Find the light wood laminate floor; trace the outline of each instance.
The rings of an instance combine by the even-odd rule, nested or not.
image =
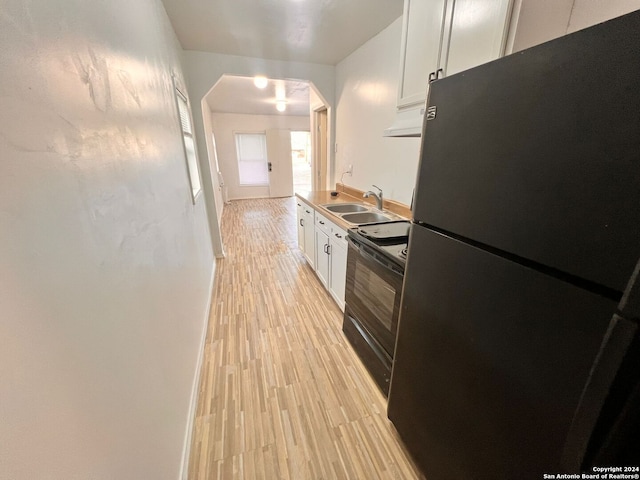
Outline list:
[[[227,258],[218,260],[189,466],[189,479],[411,479],[420,478],[386,416],[386,401],[341,332],[342,313],[324,289],[298,249],[294,198],[235,201],[225,207],[221,227]]]

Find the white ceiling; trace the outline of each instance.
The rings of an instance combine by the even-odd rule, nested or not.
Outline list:
[[[268,84],[263,90],[255,87],[253,78],[237,76],[223,75],[206,97],[207,102],[213,112],[250,114],[257,115],[282,115],[309,116],[309,86],[308,82],[269,79]],[[284,95],[287,105],[286,112],[277,112],[276,107],[277,95]]]
[[[162,0],[181,45],[185,49],[278,60],[306,62],[335,65],[402,15],[403,0]]]

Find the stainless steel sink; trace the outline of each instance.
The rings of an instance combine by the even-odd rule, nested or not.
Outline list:
[[[389,221],[395,220],[390,216],[383,214],[375,212],[362,212],[360,213],[349,213],[342,215],[342,219],[350,223],[360,225],[370,223]]]
[[[370,209],[362,205],[350,203],[343,203],[341,204],[335,204],[321,205],[326,209],[334,213],[342,213],[361,212],[365,212]]]

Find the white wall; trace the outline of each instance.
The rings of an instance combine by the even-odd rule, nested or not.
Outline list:
[[[254,198],[269,197],[269,187],[254,187],[240,186],[239,181],[235,137],[235,133],[265,133],[270,129],[277,129],[309,131],[309,117],[299,116],[267,115],[251,115],[220,113],[212,112],[211,117],[212,128],[216,139],[219,165],[228,188],[228,199]]]
[[[507,53],[516,52],[561,36],[565,34],[573,6],[574,0],[514,0],[514,4],[510,34],[511,44],[507,49]]]
[[[640,0],[574,0],[573,8],[567,31],[569,33],[582,29],[631,12],[640,9]]]
[[[640,0],[515,0],[514,7],[512,25],[510,34],[512,45],[508,50],[509,53],[522,50],[613,18],[640,9]]]
[[[334,183],[339,180],[349,164],[353,165],[353,176],[344,175],[344,183],[362,190],[369,190],[374,183],[383,189],[385,197],[409,204],[416,179],[420,144],[420,138],[391,138],[382,136],[384,129],[389,127],[395,119],[398,81],[400,66],[400,43],[402,22],[400,18],[341,62],[336,67],[336,137],[337,147]]]
[[[192,390],[209,299],[213,260],[203,198],[192,206],[171,77],[174,72],[181,81],[180,51],[160,0],[57,1],[0,0],[0,480],[89,479],[174,479],[179,476]]]

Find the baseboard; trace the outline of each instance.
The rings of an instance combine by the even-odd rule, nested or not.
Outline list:
[[[211,309],[211,304],[213,296],[213,290],[216,268],[216,264],[214,261],[209,287],[208,303],[200,342],[199,351],[192,387],[188,416],[187,428],[185,434],[179,480],[187,480],[191,443],[198,401],[199,382],[203,365],[206,337]]]

